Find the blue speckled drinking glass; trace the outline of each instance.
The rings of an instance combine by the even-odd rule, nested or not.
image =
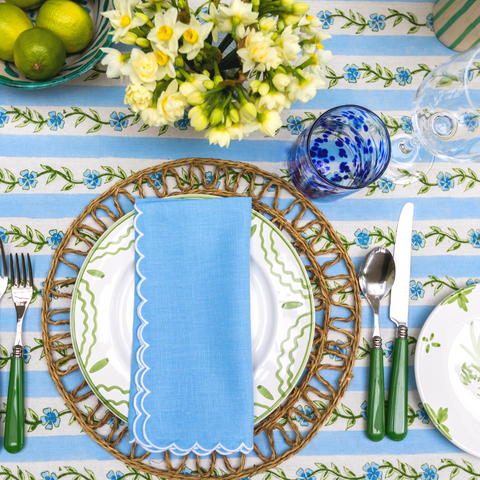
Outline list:
[[[380,178],[387,167],[390,159],[391,148],[389,134],[386,126],[378,116],[369,110],[354,104],[332,108],[319,117],[308,130],[304,131],[297,139],[288,159],[291,178],[295,187],[308,197],[332,200],[340,196],[348,195],[373,183]]]

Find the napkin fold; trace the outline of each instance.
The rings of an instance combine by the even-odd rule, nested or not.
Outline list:
[[[251,201],[249,197],[207,199],[164,199],[150,198],[137,200],[135,221],[136,279],[129,417],[130,439],[152,453],[168,450],[173,454],[184,455],[191,452],[204,456],[216,450],[219,454],[248,453],[253,449],[253,387],[250,312],[250,245]]]

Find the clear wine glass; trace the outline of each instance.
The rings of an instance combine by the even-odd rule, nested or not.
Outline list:
[[[385,174],[389,179],[399,184],[407,184],[417,180],[430,169],[436,157],[443,160],[467,163],[480,161],[480,131],[479,126],[480,104],[480,46],[453,56],[438,66],[426,77],[417,91],[413,106],[412,121],[414,129],[414,137],[401,133],[392,137],[392,151],[391,162]]]
[[[376,114],[362,107],[353,105],[334,107],[323,114],[306,130],[298,137],[289,155],[289,169],[293,184],[304,194],[312,198],[322,198],[330,200],[353,193],[375,182],[384,173],[390,158],[390,140],[387,127]]]

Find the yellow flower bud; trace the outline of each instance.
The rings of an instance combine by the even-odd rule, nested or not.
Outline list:
[[[150,46],[150,41],[145,38],[138,37],[136,41],[136,45],[142,48],[149,48]]]
[[[215,88],[215,83],[211,80],[207,80],[203,82],[203,86],[208,90]]]
[[[213,80],[215,84],[216,85],[217,85],[221,82],[224,81],[223,77],[219,75],[215,75]]]
[[[254,104],[250,102],[246,102],[241,108],[240,112],[245,121],[248,123],[252,122],[256,117],[257,116],[257,112],[256,108]]]
[[[257,93],[259,89],[262,84],[263,83],[259,80],[254,80],[250,83],[250,87],[252,91],[253,92]]]
[[[189,104],[194,105],[198,105],[202,104],[204,100],[204,96],[202,92],[196,91],[188,95],[187,100]]]
[[[258,90],[258,93],[263,96],[268,94],[270,90],[270,85],[267,83],[263,82]]]
[[[179,67],[183,67],[184,65],[184,61],[182,57],[181,56],[177,56],[175,59],[175,64]]]
[[[232,122],[234,123],[238,123],[239,121],[239,114],[238,110],[234,107],[231,107],[228,115]]]
[[[212,112],[210,116],[210,124],[212,125],[216,125],[223,121],[223,110],[219,108],[215,108]]]
[[[305,15],[308,11],[310,9],[309,5],[303,2],[295,2],[293,5],[293,14],[298,16]]]
[[[285,23],[287,26],[296,24],[300,21],[300,17],[296,15],[287,15],[285,18]]]
[[[203,70],[202,74],[203,72],[203,76],[204,75],[208,77],[210,77],[210,72],[207,70]]]

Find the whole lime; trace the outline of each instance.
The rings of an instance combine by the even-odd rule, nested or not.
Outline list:
[[[36,21],[36,26],[48,29],[57,34],[65,44],[66,53],[75,53],[85,48],[91,41],[93,34],[93,23],[89,14],[83,7],[72,1],[68,0],[47,0],[40,9]]]
[[[27,15],[18,7],[14,5],[5,3],[0,3],[0,37],[2,40],[0,43],[0,59],[11,62],[13,62],[13,50],[15,42],[20,34],[25,30],[33,28],[33,24]]]
[[[66,57],[65,47],[60,37],[54,33],[44,28],[36,28],[26,30],[20,34],[15,43],[14,48],[14,61],[17,68],[26,76],[34,80],[45,80],[52,77],[58,73],[64,64]]]
[[[24,10],[28,10],[36,8],[40,6],[44,1],[45,0],[4,0],[8,3],[16,6]]]

